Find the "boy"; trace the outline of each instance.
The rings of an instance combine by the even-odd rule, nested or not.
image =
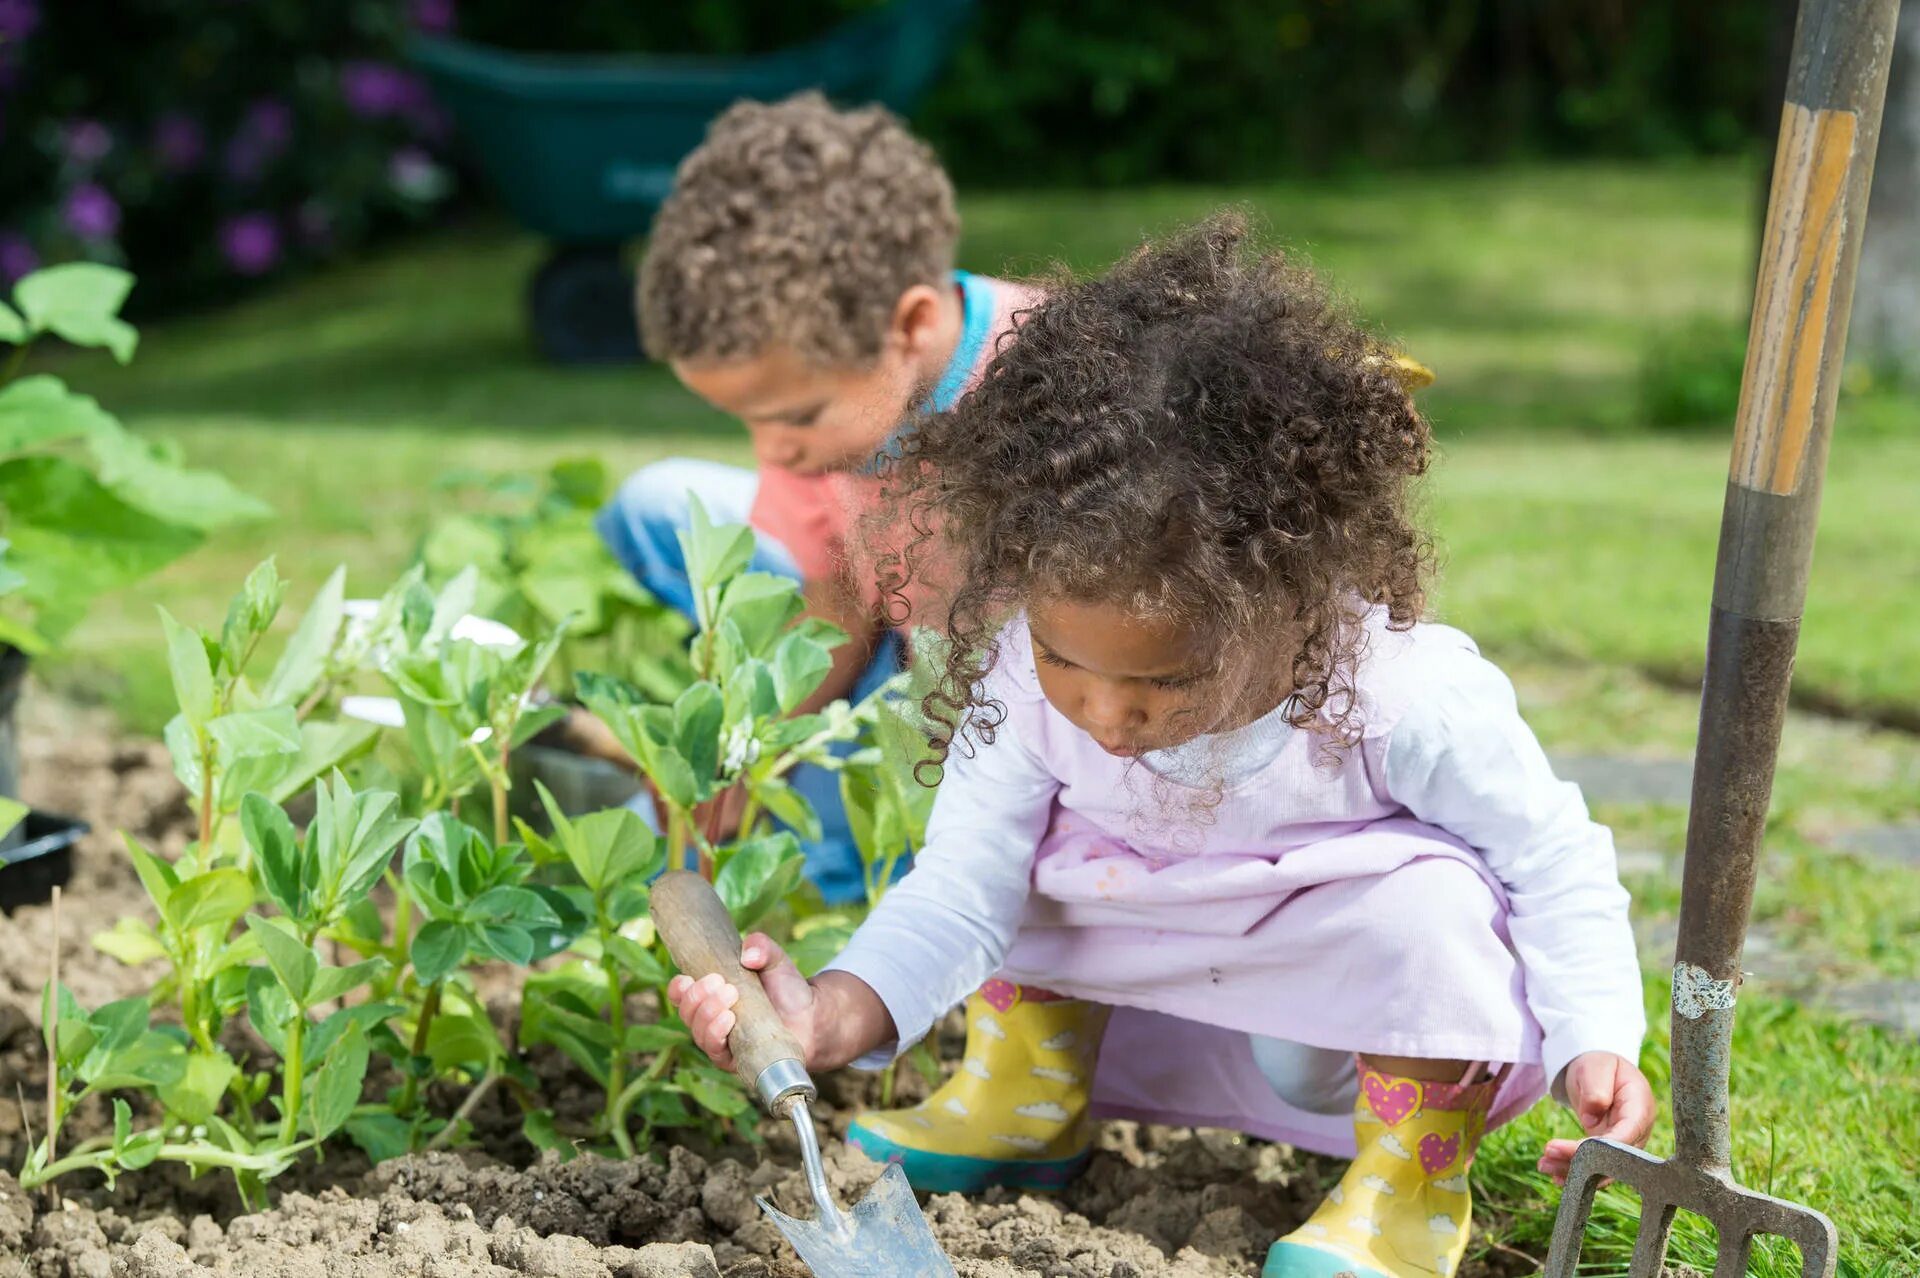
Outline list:
[[[906,649],[871,581],[856,580],[847,556],[851,525],[875,492],[868,464],[918,408],[947,409],[971,386],[1035,294],[1022,286],[954,270],[958,223],[951,183],[931,151],[881,107],[839,111],[814,92],[773,104],[740,103],[714,121],[702,146],[687,157],[655,222],[640,274],[639,309],[646,344],[697,396],[743,421],[753,441],[757,472],[690,458],[665,460],[633,474],[600,517],[599,530],[618,559],[656,596],[691,615],[692,598],[676,533],[687,525],[693,495],[716,522],[748,522],[759,540],[753,568],[800,579],[810,612],[843,627],[854,639],[835,653],[833,671],[802,711],[867,695],[900,668]],[[830,902],[862,895],[860,866],[832,772],[807,767],[791,778],[820,815],[824,838],[806,847],[808,873]]]

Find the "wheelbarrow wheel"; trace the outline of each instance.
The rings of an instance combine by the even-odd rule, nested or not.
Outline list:
[[[624,363],[642,359],[634,302],[632,277],[616,245],[562,246],[552,252],[535,273],[528,291],[528,313],[536,344],[547,359],[560,364]]]

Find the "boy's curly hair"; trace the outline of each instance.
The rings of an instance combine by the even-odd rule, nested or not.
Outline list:
[[[705,140],[678,168],[674,190],[656,216],[639,277],[639,308],[645,344],[655,358],[723,360],[756,356],[778,341],[822,366],[864,364],[877,356],[896,303],[910,286],[942,283],[952,268],[958,233],[953,187],[934,154],[883,107],[838,110],[815,91],[770,104],[741,101],[712,122]]]
[[[1253,246],[1245,217],[1228,212],[1133,255],[1101,279],[1059,288],[1033,310],[974,391],[949,412],[923,419],[889,468],[885,506],[905,513],[911,533],[878,561],[882,588],[896,603],[908,579],[938,563],[952,644],[938,682],[922,703],[938,760],[968,728],[988,741],[1004,710],[986,700],[981,680],[996,658],[993,639],[1010,615],[1036,598],[1115,603],[1187,626],[1227,682],[1226,697],[1254,693],[1260,679],[1291,675],[1290,722],[1325,729],[1339,747],[1358,738],[1353,673],[1364,643],[1364,614],[1382,607],[1392,628],[1411,627],[1422,611],[1432,544],[1412,516],[1411,482],[1429,463],[1430,431],[1394,372],[1389,351],[1355,324],[1308,272]]]

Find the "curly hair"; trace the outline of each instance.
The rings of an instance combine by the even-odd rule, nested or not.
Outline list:
[[[772,104],[740,102],[713,121],[705,140],[678,168],[674,190],[657,214],[639,276],[639,309],[646,346],[655,358],[723,360],[757,356],[777,340],[820,366],[864,365],[878,356],[895,304],[915,284],[939,285],[952,269],[959,227],[951,182],[931,150],[882,107],[838,110],[815,91]]]
[[[1102,278],[1053,290],[995,356],[980,386],[948,412],[923,419],[888,468],[883,506],[904,513],[909,532],[877,557],[882,590],[897,603],[908,580],[940,577],[950,641],[944,668],[922,702],[937,767],[964,732],[989,741],[1005,710],[988,700],[981,680],[997,658],[993,636],[1029,600],[1103,602],[1179,623],[1216,665],[1216,696],[1255,695],[1290,675],[1289,721],[1325,730],[1335,751],[1359,736],[1353,675],[1365,643],[1364,617],[1380,608],[1391,628],[1410,628],[1422,611],[1432,543],[1413,516],[1412,482],[1428,465],[1431,436],[1385,346],[1357,326],[1310,273],[1254,246],[1245,217],[1228,212],[1131,256]],[[1274,669],[1275,646],[1290,654],[1291,668]]]

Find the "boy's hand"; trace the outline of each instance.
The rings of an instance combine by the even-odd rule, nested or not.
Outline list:
[[[809,1066],[815,1065],[823,1009],[814,989],[780,947],[764,934],[755,932],[744,939],[741,959],[743,967],[758,973],[772,1006],[801,1044]],[[715,974],[696,981],[684,974],[674,976],[668,987],[669,999],[692,1032],[695,1043],[721,1067],[732,1071],[736,1066],[726,1040],[737,1023],[733,1009],[740,999],[738,989]]]
[[[1567,1101],[1588,1136],[1601,1136],[1639,1147],[1652,1129],[1656,1107],[1650,1083],[1636,1065],[1612,1053],[1597,1051],[1579,1055],[1566,1068],[1564,1086]],[[1548,1141],[1537,1169],[1551,1176],[1556,1182],[1564,1185],[1578,1142],[1567,1138]]]

